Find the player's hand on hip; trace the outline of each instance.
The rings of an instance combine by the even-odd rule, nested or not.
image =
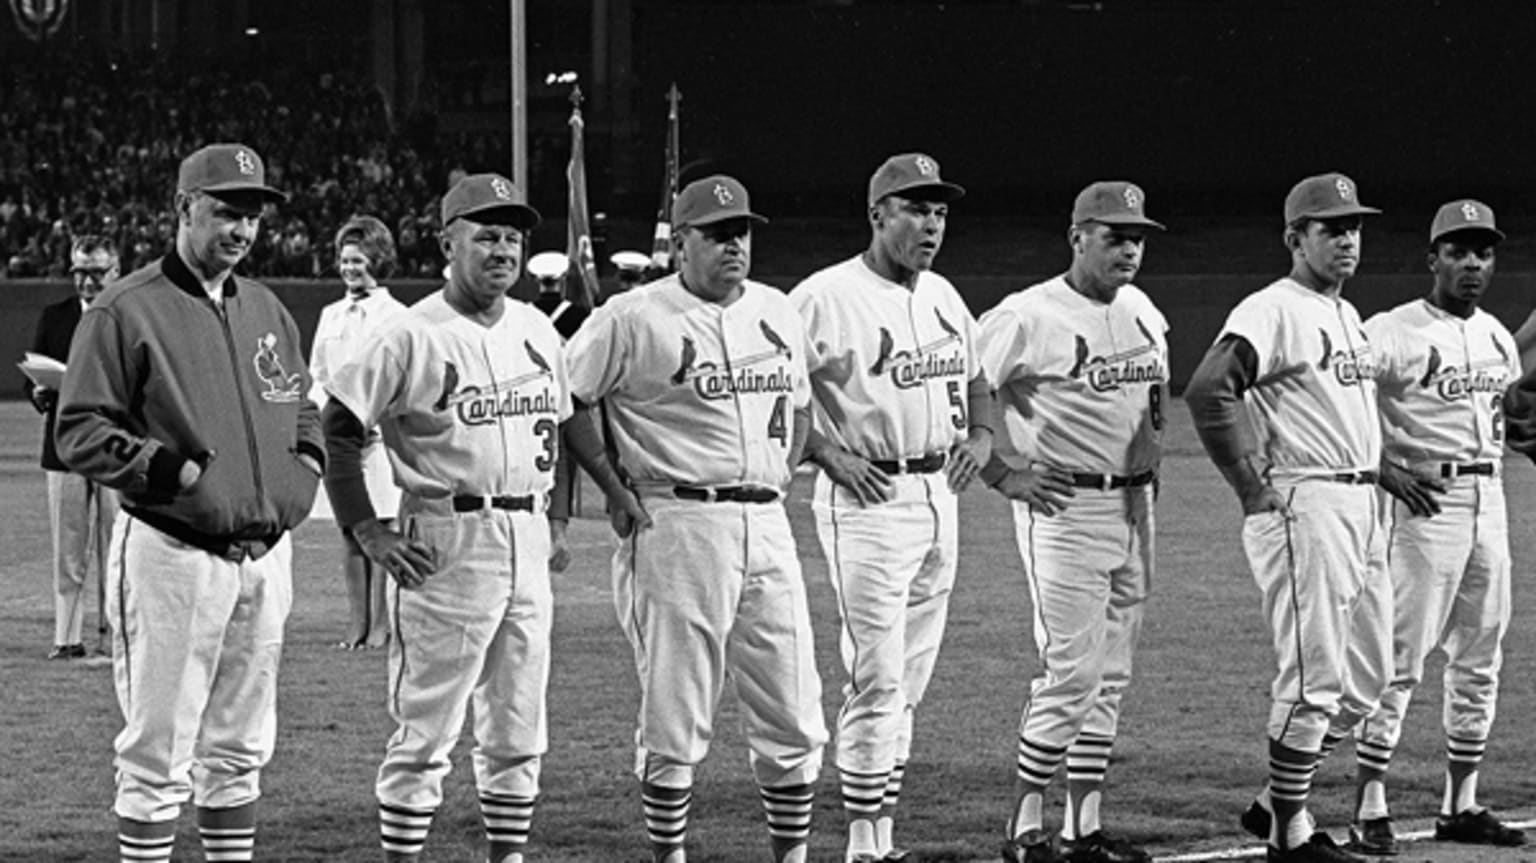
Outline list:
[[[633,491],[625,488],[621,493],[610,496],[609,507],[610,522],[616,534],[621,538],[627,538],[636,531],[651,528],[653,521]]]
[[[552,572],[562,572],[567,569],[572,559],[572,555],[567,535],[568,521],[564,519],[549,519],[550,533],[550,544],[549,567]]]
[[[951,448],[948,459],[947,476],[949,488],[956,493],[962,492],[979,476],[981,469],[991,459],[992,443],[992,432],[985,428],[972,429],[966,440],[957,443]]]
[[[1240,499],[1243,511],[1245,517],[1268,512],[1277,512],[1287,520],[1294,519],[1294,514],[1282,494],[1272,486],[1266,484],[1259,486],[1244,494],[1240,495]]]
[[[832,481],[848,490],[863,505],[882,503],[891,499],[893,485],[889,476],[862,457],[836,447],[828,447],[819,461],[821,467]]]
[[[353,534],[369,558],[391,575],[403,589],[413,589],[424,583],[437,569],[431,548],[420,541],[409,539],[375,519],[371,519],[353,526]]]
[[[1052,469],[1039,470],[1026,468],[1022,469],[1011,469],[993,487],[1010,499],[1024,502],[1048,516],[1053,516],[1065,510],[1069,499],[1075,497],[1075,490],[1068,475]]]
[[[1431,517],[1440,513],[1441,509],[1438,498],[1447,490],[1445,484],[1439,480],[1419,475],[1402,466],[1383,460],[1379,476],[1379,483],[1388,493],[1406,505],[1414,516]]]

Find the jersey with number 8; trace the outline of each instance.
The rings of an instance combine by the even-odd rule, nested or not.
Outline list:
[[[807,405],[811,396],[806,373],[806,345],[802,321],[782,292],[748,280],[740,299],[724,307],[690,294],[675,275],[615,297],[598,309],[567,346],[575,396],[591,402],[606,397],[607,417],[621,467],[635,486],[716,486],[749,485],[783,488],[790,482],[788,458],[794,409]]]

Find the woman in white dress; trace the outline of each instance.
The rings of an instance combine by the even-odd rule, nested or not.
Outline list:
[[[328,398],[325,388],[332,374],[375,332],[406,308],[376,281],[391,274],[397,257],[393,237],[387,226],[372,216],[354,216],[341,227],[335,238],[336,265],[347,294],[323,308],[314,336],[310,367],[314,382],[311,397],[322,409]],[[345,547],[343,567],[350,614],[348,633],[335,647],[347,650],[382,647],[388,642],[389,630],[384,594],[385,574],[377,571],[348,531],[342,530]],[[392,519],[397,513],[401,493],[395,485],[386,453],[375,428],[363,453],[363,466],[373,506],[381,519]],[[313,517],[331,518],[330,508],[322,485]]]

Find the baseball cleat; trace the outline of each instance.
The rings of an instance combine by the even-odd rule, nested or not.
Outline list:
[[[1349,850],[1362,854],[1377,856],[1392,856],[1398,854],[1400,850],[1390,817],[1383,816],[1351,823],[1348,828],[1349,840],[1346,846]]]
[[[877,859],[882,863],[910,863],[916,859],[909,850],[893,848],[885,853],[882,857]]]
[[[1266,860],[1270,863],[1365,863],[1364,859],[1339,847],[1325,831],[1316,831],[1307,842],[1289,849],[1281,850],[1269,845]]]
[[[1436,820],[1434,838],[1439,841],[1507,847],[1523,846],[1527,840],[1523,831],[1506,825],[1500,821],[1486,808],[1475,811],[1467,810],[1452,816],[1439,815]]]
[[[46,657],[50,660],[66,660],[83,659],[87,655],[83,644],[72,644],[70,645],[55,645],[50,651]]]
[[[1053,835],[1042,829],[1031,829],[1015,837],[1004,844],[1002,848],[1002,863],[1059,863],[1062,859],[1055,848]]]
[[[1102,829],[1075,840],[1062,839],[1060,859],[1068,863],[1151,863],[1152,857],[1148,852],[1123,839],[1109,837]]]
[[[1267,841],[1270,835],[1273,815],[1256,800],[1240,816],[1240,824],[1246,831],[1257,838]]]

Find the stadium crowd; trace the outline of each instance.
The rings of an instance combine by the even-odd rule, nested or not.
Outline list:
[[[166,189],[180,157],[207,140],[246,141],[266,155],[272,182],[291,193],[291,201],[264,216],[261,237],[244,267],[251,276],[312,277],[331,271],[331,233],[353,213],[375,214],[393,229],[398,244],[400,276],[435,275],[443,264],[435,242],[439,197],[458,171],[508,163],[505,138],[486,134],[438,135],[429,119],[391,117],[380,92],[338,74],[269,66],[258,80],[234,66],[186,68],[162,57],[127,61],[80,56],[69,62],[29,63],[14,58],[0,63],[0,278],[63,277],[72,235],[108,234],[118,242],[125,274],[164,253],[175,236],[174,219]]]

